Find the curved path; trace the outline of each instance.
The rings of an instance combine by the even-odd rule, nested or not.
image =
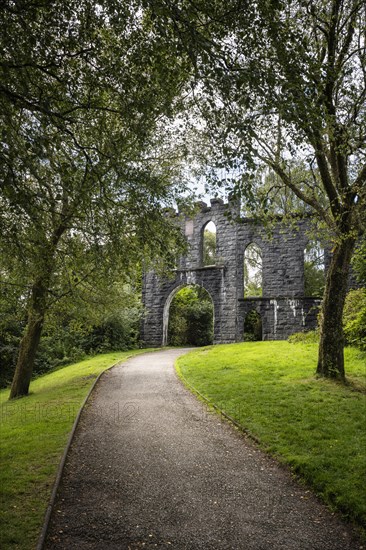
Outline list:
[[[261,452],[230,425],[211,412],[184,388],[173,370],[174,359],[187,350],[164,350],[135,357],[105,373],[96,388],[82,417],[71,448],[53,512],[45,547],[49,549],[69,549],[128,550],[145,548],[203,550],[352,550],[362,548],[352,536],[352,530],[328,512],[309,492],[292,481],[290,474]]]

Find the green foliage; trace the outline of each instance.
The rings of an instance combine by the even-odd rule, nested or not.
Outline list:
[[[0,9],[3,31],[0,36],[1,62],[0,118],[1,130],[0,155],[0,282],[11,280],[19,286],[25,305],[27,320],[14,382],[13,398],[27,392],[35,353],[46,315],[66,296],[92,303],[100,290],[117,281],[129,282],[138,266],[153,261],[168,267],[184,246],[184,240],[172,217],[166,216],[166,208],[175,204],[186,190],[185,161],[189,151],[172,120],[183,106],[181,98],[190,70],[182,53],[177,62],[175,42],[172,37],[154,34],[148,12],[141,1],[102,0],[96,5],[92,0],[13,3],[5,0]],[[98,338],[97,348],[106,345],[114,336],[122,342],[122,321],[115,318]],[[83,346],[73,341],[78,336],[68,329],[70,334],[67,356],[77,357]],[[57,356],[62,354],[58,344],[44,341],[43,346],[53,347]]]
[[[141,313],[139,309],[127,309],[114,312],[96,325],[84,325],[72,319],[68,324],[46,329],[43,334],[35,362],[34,375],[38,375],[49,371],[56,367],[68,364],[81,359],[87,355],[93,355],[97,353],[105,353],[117,350],[126,350],[136,348],[138,344],[138,332]]]
[[[348,344],[359,347],[362,350],[366,351],[366,288],[359,288],[361,289],[351,290],[347,295],[345,304],[343,321],[344,325],[344,331],[346,338]]]
[[[262,340],[262,321],[260,315],[256,311],[252,310],[246,315],[244,323],[244,341],[258,341]]]
[[[203,266],[215,265],[217,260],[216,255],[216,233],[213,232],[205,228],[203,235]]]
[[[227,413],[260,441],[261,447],[289,466],[309,484],[323,499],[366,529],[366,508],[364,478],[366,463],[365,447],[366,443],[365,421],[366,387],[365,354],[354,348],[346,348],[345,357],[350,383],[349,387],[314,377],[314,366],[317,356],[317,344],[299,344],[295,346],[282,341],[215,346],[209,349],[195,351],[178,359],[178,370],[200,393]],[[354,391],[358,385],[362,391]]]
[[[360,288],[358,289],[352,290],[347,294],[343,314],[343,328],[347,345],[355,346],[364,351],[366,351],[366,288]],[[291,343],[319,343],[319,330],[302,332],[291,335],[288,340]]]
[[[213,307],[211,299],[208,294],[202,287],[195,286],[182,288],[174,297],[170,306],[169,316],[168,337],[169,344],[177,346],[188,345],[199,346],[212,344],[213,340]]]
[[[187,344],[198,346],[208,345],[213,343],[213,305],[208,301],[204,301],[201,303],[198,302],[188,306],[186,316],[187,322]]]
[[[6,327],[3,326],[0,333],[0,388],[10,384],[13,376],[18,353],[21,336],[21,326],[16,326],[9,323]]]
[[[319,331],[315,330],[313,331],[301,332],[292,334],[288,339],[289,344],[290,343],[296,344],[298,343],[303,344],[301,343],[308,344],[314,344],[319,343]]]
[[[324,292],[325,284],[324,250],[322,248],[320,243],[314,240],[310,240],[305,250],[304,257],[304,288],[305,296],[312,297],[322,297]]]
[[[262,252],[259,246],[252,242],[245,250],[244,257],[244,297],[257,297],[262,296]]]
[[[334,222],[341,231],[339,210],[352,208],[356,212],[352,229],[358,231],[365,216],[363,186],[365,182],[365,148],[363,139],[358,141],[359,128],[364,126],[366,114],[358,99],[365,95],[365,59],[357,44],[364,39],[365,13],[361,3],[313,1],[310,10],[307,4],[295,0],[288,3],[254,1],[249,4],[228,1],[224,4],[201,2],[196,12],[185,8],[165,16],[174,20],[176,27],[190,28],[194,41],[193,53],[203,84],[197,93],[200,108],[198,116],[205,118],[211,147],[212,180],[243,197],[250,214],[262,216],[267,212],[293,215],[310,213],[320,218],[331,230]],[[346,171],[341,175],[330,159],[339,154]],[[358,196],[346,206],[342,201],[342,188]]]
[[[18,353],[19,345],[26,323],[25,297],[21,295],[21,288],[13,284],[9,279],[3,280],[0,286],[0,387],[9,384],[12,378]]]
[[[45,318],[45,326],[36,357],[33,375],[37,376],[61,365],[65,365],[89,355],[111,351],[131,349],[138,346],[140,320],[142,313],[142,307],[140,303],[140,294],[129,285],[116,283],[105,288],[103,284],[101,288],[94,287],[93,292],[87,288],[86,293],[74,291],[72,296],[66,296],[59,300]],[[21,301],[16,304],[11,294],[4,293],[2,304],[2,321],[0,325],[0,387],[9,386],[13,376],[20,342],[26,321],[25,304]]]
[[[142,313],[141,308],[133,308],[114,312],[107,317],[99,326],[93,327],[88,336],[86,346],[88,353],[104,353],[113,350],[123,350],[135,348],[137,346],[139,337],[139,327]]]
[[[262,288],[261,283],[258,282],[254,280],[248,280],[248,281],[245,286],[245,298],[256,297],[261,297],[262,295]]]
[[[366,237],[361,242],[357,247],[354,254],[353,261],[353,267],[356,273],[358,279],[361,284],[366,285]]]
[[[304,290],[305,296],[310,297],[322,297],[324,291],[325,285],[325,279],[324,270],[319,269],[310,262],[304,262],[304,271],[305,285]]]

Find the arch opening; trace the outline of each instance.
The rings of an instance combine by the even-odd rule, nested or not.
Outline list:
[[[217,251],[216,228],[214,222],[210,221],[203,227],[202,234],[202,251],[201,262],[203,266],[211,266],[216,264]]]
[[[204,288],[199,285],[187,285],[174,290],[168,298],[164,310],[163,345],[182,346],[201,346],[213,344],[214,328],[214,308],[212,299],[210,295]]]
[[[259,313],[254,310],[250,310],[246,316],[244,322],[244,341],[262,341],[263,337],[262,319]]]
[[[307,245],[304,251],[304,294],[308,297],[315,297],[319,298],[323,296],[325,284],[325,265],[324,261],[325,259],[324,250],[320,242],[315,240],[310,240]]]
[[[244,254],[244,298],[253,297],[259,297],[263,295],[262,266],[262,249],[255,243],[250,243],[246,248]]]

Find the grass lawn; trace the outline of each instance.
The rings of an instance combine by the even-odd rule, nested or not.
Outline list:
[[[35,548],[42,526],[45,512],[48,504],[59,462],[78,411],[97,375],[114,364],[146,350],[133,350],[133,351],[104,354],[60,369],[38,378],[31,383],[31,394],[26,397],[8,402],[9,390],[0,390],[0,460],[1,464],[0,481],[1,507],[0,512],[0,547],[27,550]]]
[[[346,372],[351,385],[345,387],[337,383],[316,378],[314,374],[316,365],[317,344],[292,344],[282,341],[222,345],[195,351],[178,359],[177,371],[212,403],[217,405],[236,420],[260,441],[261,447],[291,467],[296,474],[305,479],[326,502],[366,529],[366,354],[351,348],[346,349]]]

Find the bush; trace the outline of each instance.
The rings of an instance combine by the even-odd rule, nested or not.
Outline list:
[[[110,351],[119,350],[123,351],[137,347],[139,338],[139,328],[141,317],[141,311],[137,308],[130,308],[130,309],[119,311],[110,315],[101,323],[93,328],[85,339],[84,348],[88,353],[104,353]]]
[[[0,284],[0,387],[4,387],[11,383],[17,359],[20,341],[26,324],[26,314],[24,306],[24,298],[21,293],[22,289],[15,285]]]
[[[319,343],[319,332],[318,330],[315,330],[311,331],[301,332],[295,333],[288,338],[288,342],[296,344],[297,343],[308,343],[310,344],[315,343]]]
[[[352,265],[357,277],[357,279],[361,285],[366,285],[366,238],[365,235],[363,239],[356,248],[352,262]]]
[[[17,358],[21,336],[17,331],[7,330],[3,327],[0,333],[0,363],[1,367],[0,372],[0,387],[5,387],[10,384],[13,376]]]
[[[246,315],[244,323],[244,341],[262,341],[262,321],[260,316],[254,309]]]
[[[204,301],[191,304],[187,309],[186,317],[188,330],[187,331],[188,343],[189,343],[195,346],[202,346],[212,344],[213,340],[213,311],[212,302]]]
[[[346,340],[347,344],[355,346],[364,351],[366,350],[366,288],[359,288],[361,289],[351,290],[347,295],[345,304],[343,321]]]
[[[110,314],[94,325],[89,325],[74,319],[60,321],[53,318],[46,323],[35,360],[34,375],[43,374],[57,367],[78,361],[89,355],[118,350],[122,351],[138,347],[141,308],[131,307]],[[11,383],[15,368],[21,337],[26,324],[10,322],[0,325],[0,387],[6,387]]]
[[[182,288],[174,297],[170,307],[169,316],[168,341],[170,345],[179,346],[189,345],[198,346],[202,346],[212,344],[213,340],[213,306],[210,298],[205,290],[198,286]]]

